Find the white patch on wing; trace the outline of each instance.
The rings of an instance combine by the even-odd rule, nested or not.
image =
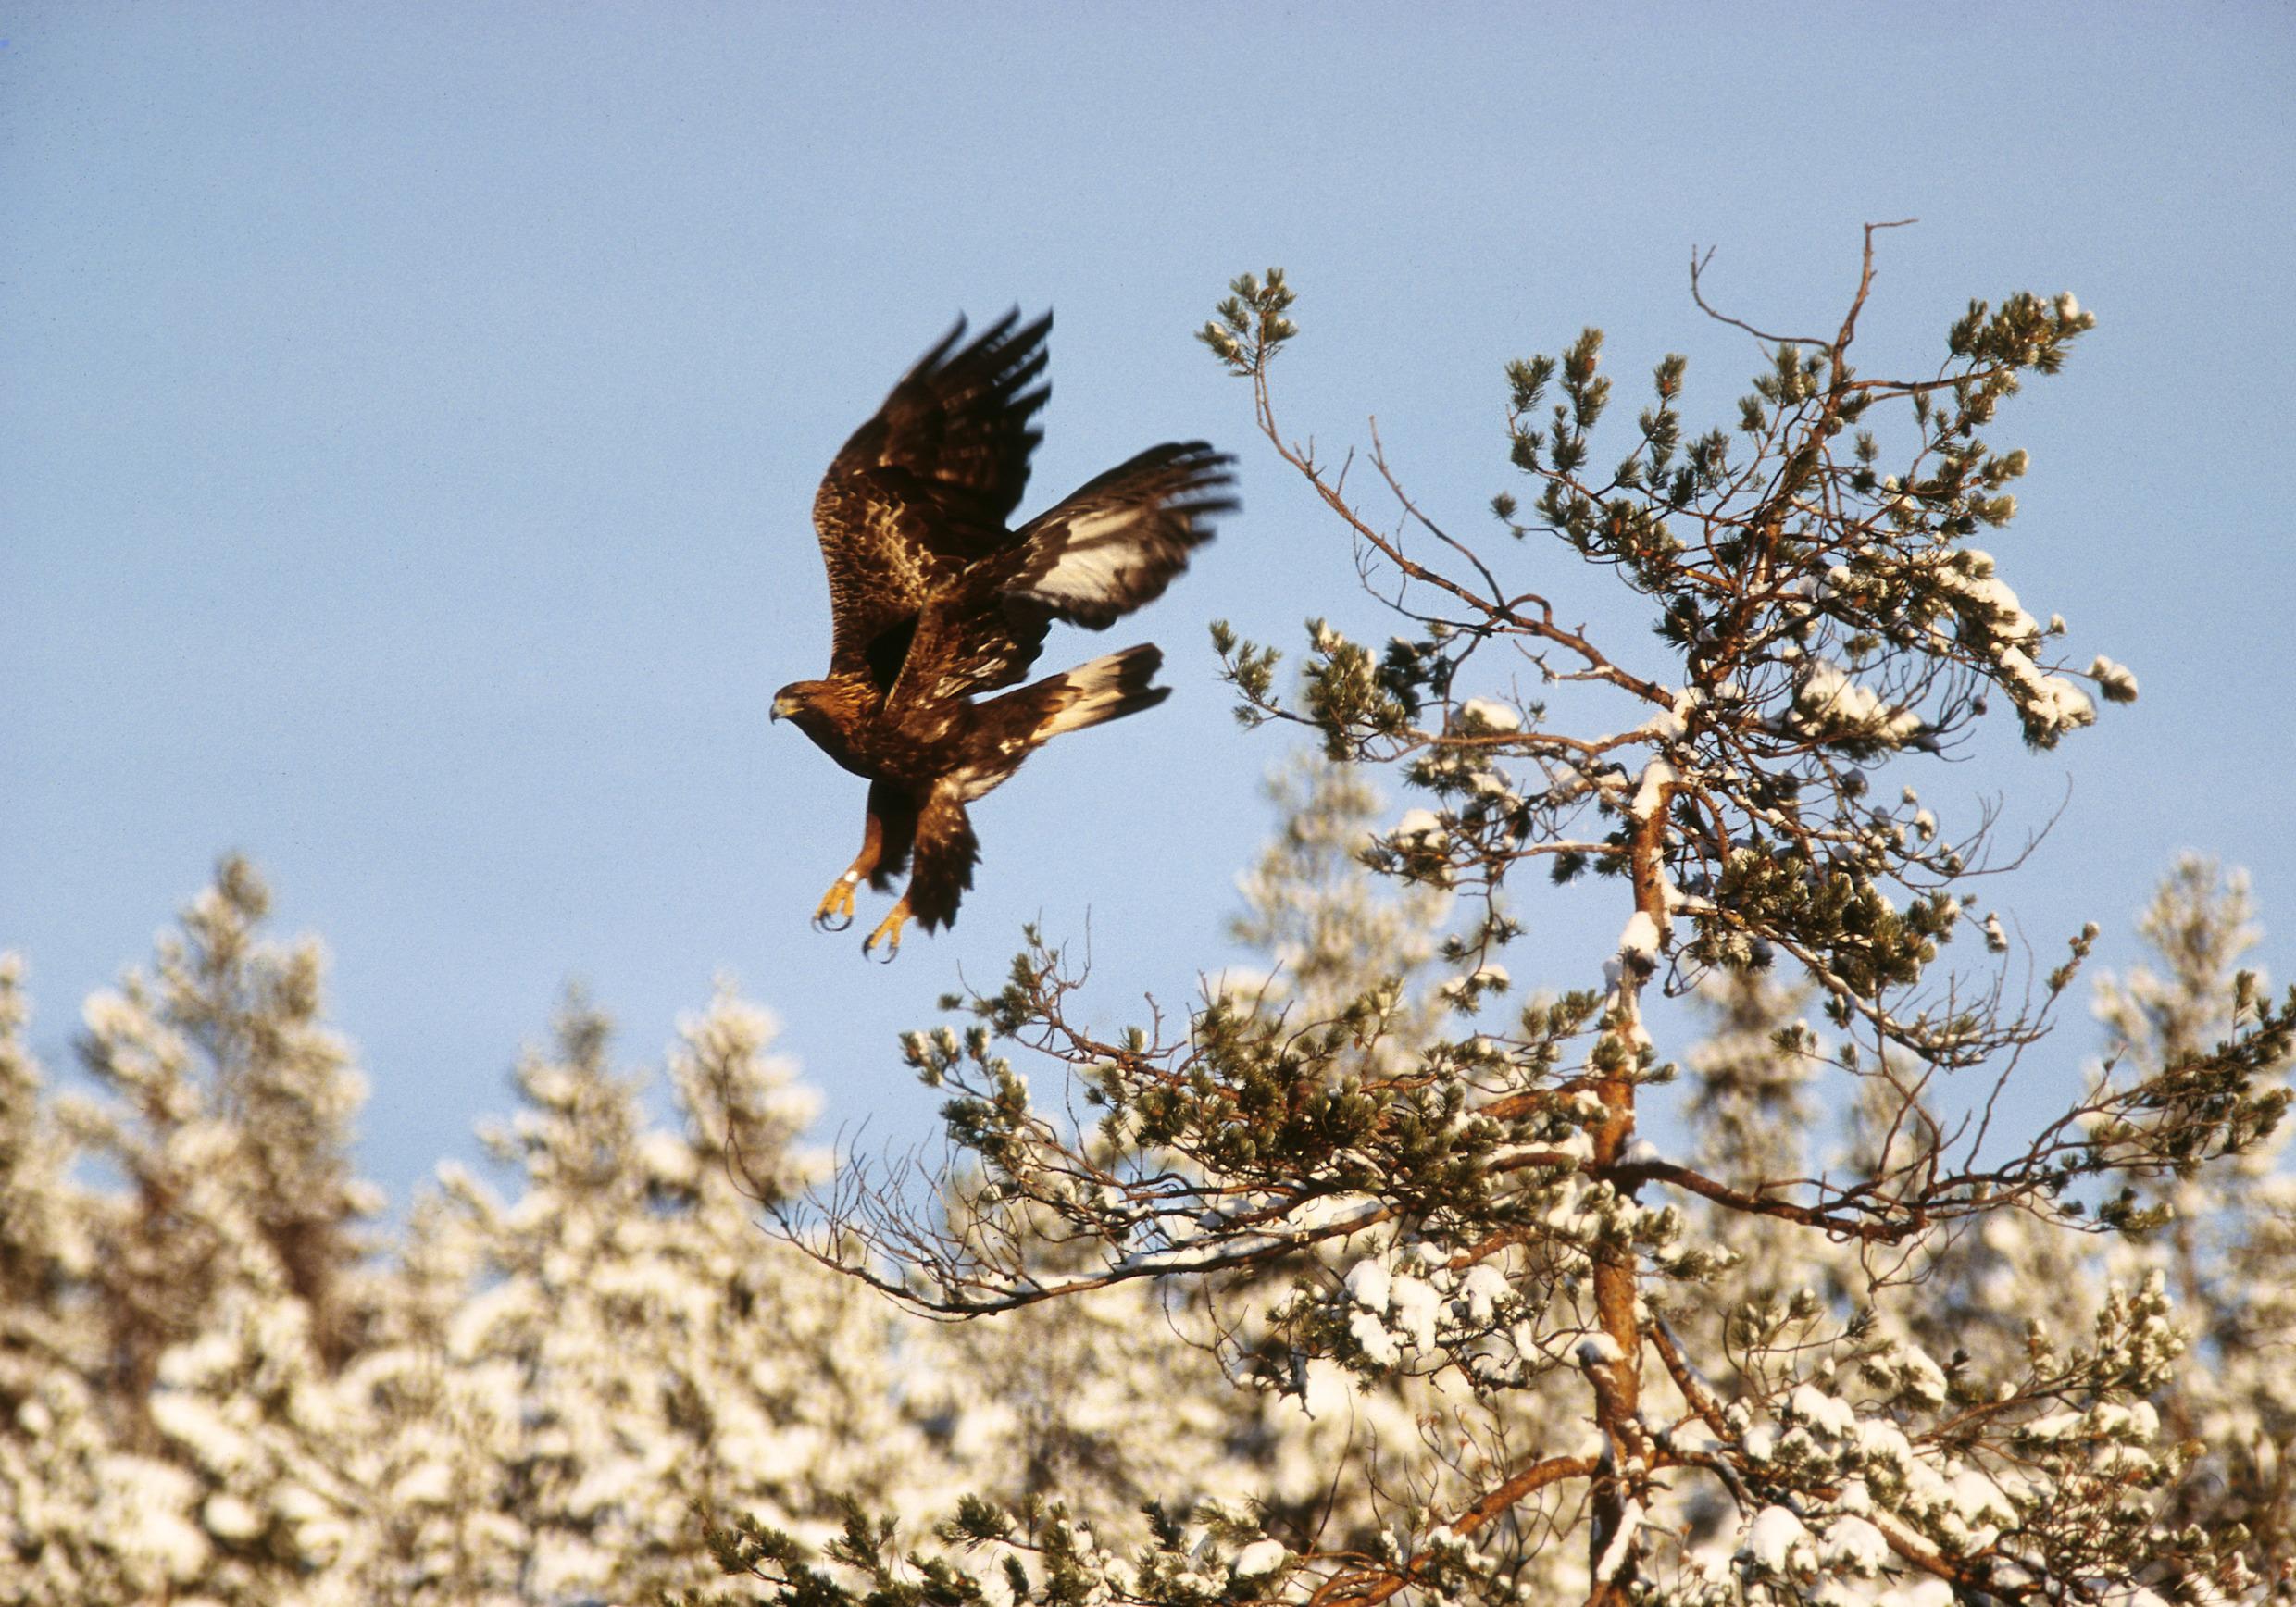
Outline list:
[[[1078,543],[1066,546],[1043,576],[1027,589],[1028,595],[1057,604],[1105,600],[1125,591],[1125,578],[1136,554],[1132,548],[1110,539],[1087,544]]]
[[[1139,521],[1145,511],[1136,506],[1127,506],[1092,515],[1074,520],[1067,525],[1067,544],[1090,543],[1101,537],[1124,529]]]

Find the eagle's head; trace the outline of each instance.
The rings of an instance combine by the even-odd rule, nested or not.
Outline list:
[[[852,701],[849,690],[834,680],[800,680],[781,688],[774,696],[770,717],[776,721],[788,718],[817,744],[833,754],[841,754],[845,746],[841,737],[857,712],[848,707]]]
[[[833,701],[832,690],[828,683],[817,680],[800,680],[789,684],[779,690],[774,696],[769,717],[776,722],[785,717],[804,725],[807,715],[822,716],[828,712],[825,705]]]

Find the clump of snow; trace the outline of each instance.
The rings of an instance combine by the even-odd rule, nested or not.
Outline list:
[[[1834,1518],[1827,1526],[1824,1537],[1823,1558],[1825,1565],[1866,1576],[1876,1576],[1890,1560],[1890,1544],[1880,1529],[1864,1517],[1846,1514]]]
[[[417,1464],[390,1488],[389,1498],[393,1505],[407,1509],[445,1505],[453,1495],[453,1470],[444,1461],[427,1460]]]
[[[107,1494],[113,1498],[115,1532],[121,1550],[132,1557],[154,1564],[168,1578],[181,1583],[195,1578],[212,1551],[206,1536],[184,1515],[194,1497],[196,1480],[184,1470],[142,1456],[117,1453],[100,1459],[97,1471]]]
[[[1789,1398],[1788,1410],[1793,1417],[1837,1438],[1847,1439],[1855,1434],[1858,1415],[1848,1403],[1804,1383],[1796,1387]]]
[[[1436,814],[1423,808],[1416,808],[1407,812],[1397,824],[1391,835],[1400,847],[1433,850],[1441,848],[1448,840],[1448,834]]]
[[[1794,705],[1800,725],[1812,735],[1896,743],[1910,742],[1921,730],[1924,724],[1915,710],[1892,705],[1868,687],[1853,679],[1842,667],[1827,659],[1812,658],[1808,663],[1796,689]]]
[[[1510,1291],[1504,1274],[1487,1262],[1478,1262],[1462,1278],[1458,1293],[1469,1322],[1479,1326],[1491,1321],[1497,1305]]]
[[[1385,1262],[1377,1255],[1358,1261],[1345,1278],[1345,1287],[1354,1302],[1366,1310],[1384,1314],[1391,1303],[1391,1275]]]
[[[1629,811],[1639,818],[1647,818],[1663,805],[1668,789],[1679,780],[1678,773],[1673,764],[1663,758],[1653,758],[1643,769]]]
[[[1650,717],[1639,729],[1643,733],[1666,741],[1679,741],[1687,734],[1689,717],[1706,702],[1706,694],[1700,689],[1693,687],[1678,691],[1667,710]]]
[[[1764,1507],[1750,1524],[1739,1547],[1739,1553],[1774,1574],[1785,1575],[1811,1568],[1816,1559],[1810,1531],[1792,1511],[1778,1504]]]
[[[2043,674],[2025,652],[2013,648],[2004,650],[1997,659],[2004,685],[2020,712],[2028,741],[2045,748],[2065,732],[2094,723],[2095,710],[2091,701],[2069,681],[2061,677]]]
[[[1924,1349],[1907,1340],[1896,1340],[1888,1352],[1876,1358],[1872,1365],[1909,1398],[1929,1406],[1941,1405],[1948,1397],[1948,1385],[1944,1370]]]
[[[1598,1586],[1609,1583],[1616,1577],[1629,1554],[1643,1521],[1644,1512],[1640,1501],[1629,1500],[1620,1512],[1618,1525],[1595,1568],[1593,1579]]]
[[[1624,1360],[1624,1352],[1616,1340],[1607,1333],[1595,1333],[1583,1338],[1575,1348],[1575,1355],[1580,1365],[1587,1367],[1615,1364]]]
[[[1647,912],[1637,910],[1622,929],[1617,947],[1619,953],[1647,959],[1656,954],[1659,948],[1660,935],[1657,924]]]
[[[1932,571],[1937,581],[1958,597],[1965,612],[1982,622],[1992,637],[2004,642],[2030,644],[2043,634],[2040,623],[2023,608],[2015,592],[1996,577],[1993,555],[1979,549],[1964,548]]]
[[[1273,1573],[1282,1566],[1290,1553],[1280,1542],[1269,1538],[1252,1542],[1238,1553],[1232,1564],[1233,1575],[1240,1578],[1255,1578]]]
[[[2128,703],[2135,701],[2140,693],[2137,678],[2128,667],[2100,654],[2093,660],[2087,673],[2098,682],[2101,693],[2108,702]]]
[[[202,1522],[210,1534],[228,1540],[244,1540],[261,1533],[264,1526],[263,1518],[247,1501],[227,1492],[219,1492],[209,1497],[202,1508]]]
[[[1415,1277],[1398,1277],[1391,1280],[1390,1308],[1395,1318],[1395,1326],[1422,1353],[1435,1350],[1438,1316],[1443,1301],[1431,1286]]]
[[[1490,699],[1475,698],[1466,703],[1460,709],[1460,728],[1466,732],[1508,733],[1521,730],[1523,724],[1520,715],[1509,705]]]

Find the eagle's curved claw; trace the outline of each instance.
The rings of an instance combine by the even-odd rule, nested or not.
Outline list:
[[[854,918],[856,883],[853,878],[841,877],[823,896],[812,919],[812,925],[817,931],[835,932],[848,929]]]
[[[865,955],[872,954],[880,940],[885,943],[884,951],[879,958],[888,964],[896,956],[900,944],[902,928],[911,914],[905,896],[865,941],[863,950]]]

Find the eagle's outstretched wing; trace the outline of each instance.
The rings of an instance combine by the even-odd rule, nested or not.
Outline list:
[[[1155,598],[1187,565],[1191,552],[1213,537],[1211,518],[1234,509],[1232,459],[1199,441],[1159,444],[1092,480],[1017,531],[1010,544],[968,568],[960,585],[921,612],[888,706],[930,703],[1012,686],[1027,675],[1054,618],[1098,630]]]
[[[874,417],[855,431],[834,459],[816,496],[815,521],[829,577],[833,616],[831,674],[867,669],[880,687],[890,687],[905,658],[918,613],[973,562],[1013,540],[1005,526],[1026,488],[1031,454],[1042,436],[1032,420],[1050,394],[1042,381],[1050,313],[1023,327],[1016,309],[961,349],[963,319],[895,386]]]
[[[1233,459],[1200,441],[1155,445],[1092,480],[1018,531],[1010,570],[999,578],[1008,613],[1038,613],[1097,630],[1156,598],[1186,566],[1191,551],[1212,538],[1211,519],[1239,506],[1231,494]]]

